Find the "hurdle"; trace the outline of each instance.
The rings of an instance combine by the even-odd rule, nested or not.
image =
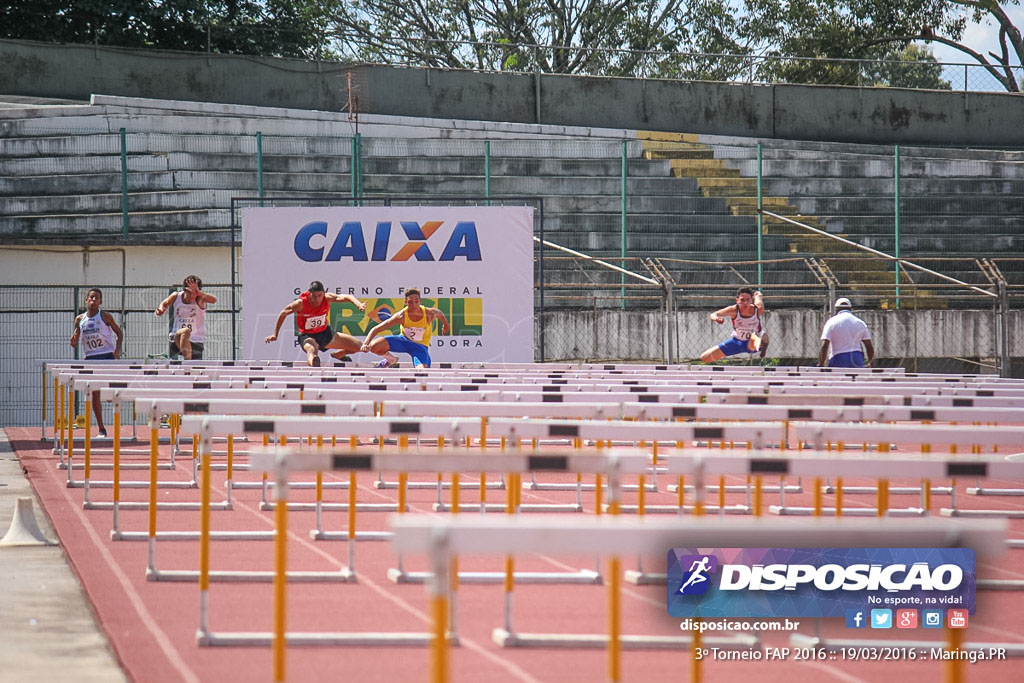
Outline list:
[[[209,567],[209,514],[202,517],[199,581],[200,591],[200,619],[196,643],[202,646],[268,646],[272,647],[276,679],[284,679],[284,653],[287,645],[360,647],[373,646],[425,646],[430,644],[435,636],[435,632],[354,632],[308,633],[286,631],[286,606],[287,584],[295,574],[287,571],[286,539],[288,531],[287,515],[288,475],[293,471],[347,470],[354,481],[355,470],[374,470],[372,459],[391,459],[377,463],[378,467],[414,470],[419,464],[421,457],[407,452],[366,454],[319,452],[298,452],[284,447],[254,452],[250,458],[254,471],[275,472],[277,503],[275,510],[275,568],[273,572],[274,590],[274,630],[270,632],[214,632],[209,629],[209,586],[212,576]],[[350,485],[349,528],[347,534],[349,545],[349,565],[343,568],[343,575],[354,579],[355,504],[355,481]],[[448,643],[458,645],[458,636],[454,629],[443,631],[441,637]],[[203,436],[211,435],[210,418],[204,418]],[[208,491],[204,486],[204,501],[208,501]]]
[[[753,453],[748,456],[719,451],[713,452],[691,449],[674,453],[665,459],[668,474],[696,477],[698,486],[703,476],[744,475],[755,481],[755,490],[759,478],[766,475],[812,477],[818,480],[823,476],[835,477],[840,481],[845,477],[877,477],[881,471],[886,479],[900,477],[928,480],[958,476],[966,465],[981,477],[1024,478],[1024,462],[1013,462],[991,455],[972,455],[969,461],[946,454],[894,453],[882,461],[865,452],[815,451],[790,452],[783,456],[770,453]],[[666,577],[662,573],[626,572],[626,581],[638,584],[665,583]],[[822,505],[821,497],[817,496],[810,514],[816,518],[823,518],[832,510]],[[1015,589],[994,580],[978,580],[979,589]],[[756,502],[752,514],[756,517],[762,513],[760,502]]]
[[[919,446],[916,452],[931,453],[934,446],[947,446],[954,455],[958,447],[967,446],[972,448],[972,453],[979,452],[981,448],[1020,447],[1024,442],[1024,427],[994,426],[987,427],[939,425],[849,424],[798,424],[794,428],[797,439],[813,443],[816,451],[826,450],[829,444],[836,444],[838,452],[846,442],[865,443],[872,440],[878,444],[877,453],[889,455],[892,444],[913,444]],[[838,508],[830,508],[825,512],[840,515],[925,514],[930,510],[930,481],[926,479],[923,488],[920,508],[907,508],[902,512],[888,509],[888,479],[881,478],[877,487],[878,505],[874,508]],[[939,509],[940,514],[948,516],[987,516],[984,511],[960,510],[957,506],[954,484],[951,493],[950,507]],[[972,461],[965,459],[952,476],[982,476]],[[778,514],[810,514],[810,508],[773,506],[772,512]],[[1009,510],[1004,516],[1024,516]],[[842,488],[836,487],[837,496],[842,496]]]
[[[636,443],[643,441],[654,443],[663,442],[678,443],[699,440],[712,440],[748,444],[757,449],[780,444],[784,438],[783,426],[777,423],[759,422],[701,424],[682,422],[636,422],[589,420],[574,421],[560,420],[519,420],[497,419],[490,422],[491,433],[512,439],[566,438],[580,440],[586,439],[602,442],[622,441]],[[726,514],[749,514],[750,505],[724,505],[725,488],[719,483],[720,498],[718,506],[708,506],[706,510]],[[676,506],[647,506],[646,511],[670,511],[679,514],[682,508]],[[599,493],[601,487],[595,487],[595,494]],[[595,504],[600,507],[602,503],[598,499]]]
[[[285,572],[281,577],[274,571],[230,570],[210,570],[210,540],[271,540],[278,544],[282,542],[276,531],[225,531],[215,532],[211,530],[210,513],[213,508],[211,501],[211,487],[212,431],[205,417],[200,432],[202,471],[200,490],[200,529],[196,532],[172,532],[174,540],[198,540],[200,545],[200,566],[198,570],[169,569],[157,569],[155,551],[157,538],[155,510],[150,512],[149,547],[149,560],[146,573],[147,581],[164,582],[198,582],[200,589],[201,616],[200,621],[200,634],[206,632],[209,583],[213,582],[244,583],[285,581],[311,583],[347,583],[355,580],[355,575],[350,566],[344,566],[338,571],[299,571]]]
[[[632,519],[576,519],[567,523],[564,519],[530,518],[523,520],[464,518],[435,519],[418,514],[390,519],[396,552],[427,554],[437,571],[449,573],[450,559],[461,554],[568,553],[592,553],[617,557],[624,554],[660,554],[682,542],[694,547],[792,546],[811,547],[859,546],[867,542],[879,547],[971,547],[980,555],[995,555],[1002,551],[1003,525],[986,520],[964,521],[955,527],[935,519],[907,520],[808,520],[779,526],[759,520],[707,519],[645,521]],[[641,646],[636,640],[624,637],[620,632],[619,585],[609,584],[609,626],[607,634],[528,634],[496,628],[492,637],[502,647],[587,647],[607,649],[609,680],[621,681],[621,651]],[[428,588],[435,615],[431,660],[436,682],[446,680],[444,663],[447,659],[444,616],[452,594],[450,576],[442,576]],[[672,647],[693,647],[696,638],[675,635]],[[694,657],[691,667],[692,680],[699,680],[701,663]],[[724,647],[745,648],[751,645],[738,639]],[[952,650],[958,644],[950,633]],[[701,644],[709,643],[710,639],[702,638]]]

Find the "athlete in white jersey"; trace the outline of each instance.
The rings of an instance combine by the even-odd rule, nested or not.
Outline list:
[[[76,350],[80,341],[83,346],[85,360],[110,360],[120,358],[123,338],[122,330],[114,320],[111,314],[101,310],[102,292],[97,288],[93,288],[88,291],[85,312],[76,317],[70,343]],[[98,428],[99,437],[107,437],[102,417],[99,391],[93,391],[92,396],[92,405]]]
[[[763,327],[764,306],[762,293],[746,287],[737,290],[736,304],[721,309],[710,314],[709,319],[718,324],[723,324],[727,318],[731,319],[734,328],[732,336],[727,340],[706,350],[701,357],[702,362],[713,362],[725,357],[745,353],[758,353],[762,359],[765,355],[768,343],[768,337]]]
[[[173,318],[172,328],[169,337],[169,354],[172,358],[181,355],[187,360],[199,360],[203,358],[205,332],[205,321],[206,305],[216,303],[216,298],[208,293],[200,291],[203,282],[194,274],[184,278],[182,290],[173,293],[163,300],[154,312],[156,316],[161,316],[168,308],[172,306]]]

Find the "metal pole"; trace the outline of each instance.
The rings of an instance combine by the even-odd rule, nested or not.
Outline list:
[[[621,144],[621,170],[620,193],[620,267],[625,269],[627,252],[627,186],[628,172],[627,141],[623,140]],[[624,311],[626,307],[625,296],[626,298],[625,276],[623,273],[620,277],[620,287],[621,307]]]
[[[998,283],[999,293],[999,307],[1001,322],[999,327],[1000,335],[1000,377],[1011,377],[1009,346],[1009,301],[1007,284],[1003,279]]]
[[[894,255],[898,260],[900,256],[900,150],[899,145],[894,145],[894,188],[895,192],[894,203],[894,230],[895,248]],[[899,309],[901,304],[900,299],[901,292],[900,285],[900,267],[898,261],[895,265],[895,283],[896,309]]]
[[[674,336],[675,324],[675,312],[674,289],[673,283],[669,282],[667,287],[668,325],[668,332],[669,336],[668,345],[668,363],[672,365],[675,361]]]
[[[231,247],[230,254],[231,300],[231,335],[232,341],[231,360],[237,359],[237,312],[236,289],[236,246],[237,242],[236,231],[237,227],[235,202],[232,198],[231,207]]]
[[[362,161],[361,138],[361,134],[357,133],[355,135],[356,167],[357,171],[356,178],[356,196],[361,199],[363,192]],[[357,206],[361,206],[361,202],[357,202]]]
[[[544,270],[544,248],[545,244],[544,235],[544,217],[543,198],[539,198],[540,232],[539,248],[540,252],[539,259],[539,302],[540,324],[540,362],[545,362],[546,351],[545,338],[546,327],[545,326],[545,293]]]
[[[121,171],[121,182],[122,196],[121,200],[122,216],[122,239],[127,241],[129,237],[129,218],[128,185],[127,150],[126,137],[126,128],[122,127],[120,131]]]
[[[351,137],[350,162],[350,194],[354,201],[357,190],[357,183],[356,179],[357,175],[357,164],[356,137]]]
[[[263,208],[264,204],[263,165],[262,160],[262,135],[260,131],[257,131],[256,136],[257,168],[257,185],[259,201],[259,206]]]
[[[490,206],[491,189],[490,187],[491,181],[490,142],[489,140],[484,142],[484,162],[485,188],[486,206]]]
[[[758,211],[757,218],[757,283],[759,289],[763,287],[763,266],[762,262],[763,254],[763,186],[762,159],[762,145],[759,141],[757,145],[757,207]]]

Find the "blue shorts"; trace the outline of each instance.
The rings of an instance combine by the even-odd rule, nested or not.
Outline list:
[[[743,353],[753,353],[749,348],[749,340],[742,340],[735,337],[730,337],[729,339],[723,342],[718,345],[719,350],[727,357]]]
[[[89,361],[104,360],[113,360],[115,359],[113,351],[105,353],[97,354],[85,357],[85,360]]]
[[[849,368],[861,368],[865,367],[865,359],[862,351],[857,350],[834,355],[828,360],[828,367]]]
[[[392,352],[407,353],[412,357],[413,367],[430,367],[431,361],[428,347],[424,345],[410,340],[403,336],[397,335],[391,335],[383,338],[387,341],[389,348]]]

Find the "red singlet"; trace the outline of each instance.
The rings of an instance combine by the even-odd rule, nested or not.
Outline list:
[[[300,299],[303,304],[302,308],[296,314],[298,327],[301,334],[315,334],[328,328],[328,314],[330,306],[330,302],[324,297],[319,306],[314,308],[309,301],[309,291],[300,294]]]

